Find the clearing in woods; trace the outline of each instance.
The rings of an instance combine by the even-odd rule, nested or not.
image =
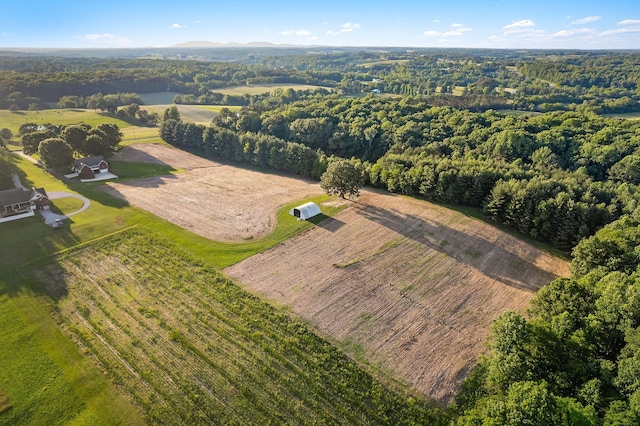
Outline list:
[[[409,198],[363,191],[363,196],[346,209],[315,227],[279,245],[228,268],[224,272],[250,289],[281,305],[289,306],[293,312],[314,326],[320,333],[339,342],[349,354],[399,378],[426,395],[443,403],[450,402],[462,381],[476,362],[492,320],[504,310],[524,310],[537,289],[559,276],[569,276],[569,263],[554,257],[487,224],[446,208]]]
[[[243,290],[217,271],[184,253],[179,247],[144,230],[133,228],[70,250],[40,265],[22,268],[21,273],[61,325],[61,329],[92,357],[118,387],[142,408],[150,424],[441,424],[438,412],[426,402],[408,397],[379,383],[334,347],[311,332],[307,326]]]
[[[275,228],[277,208],[291,202],[325,194],[318,183],[281,175],[263,173],[213,162],[167,145],[153,144],[141,144],[127,147],[116,154],[114,160],[163,164],[188,171],[183,173],[128,181],[120,183],[112,182],[103,187],[104,191],[197,234],[218,241],[239,241],[264,237]]]

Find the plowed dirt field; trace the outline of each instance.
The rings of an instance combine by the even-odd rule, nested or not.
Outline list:
[[[226,269],[224,273],[280,305],[289,306],[295,314],[307,320],[322,334],[342,343],[349,353],[405,381],[417,390],[443,403],[450,402],[461,382],[475,363],[493,318],[508,309],[523,311],[536,290],[558,276],[569,276],[569,264],[482,222],[446,208],[404,197],[365,191],[359,200],[333,218],[280,245]]]
[[[318,183],[281,175],[258,172],[217,163],[166,145],[154,144],[138,144],[124,149],[118,153],[115,159],[123,161],[146,162],[169,165],[177,169],[187,169],[184,173],[135,180],[121,183],[113,182],[103,187],[104,191],[204,237],[219,241],[238,241],[265,236],[273,230],[277,211],[280,206],[299,200],[324,194]]]

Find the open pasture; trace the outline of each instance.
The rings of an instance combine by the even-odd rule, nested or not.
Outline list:
[[[277,89],[288,90],[286,89],[301,90],[310,90],[323,89],[332,90],[328,87],[311,85],[301,84],[283,84],[275,83],[273,84],[252,84],[216,89],[212,89],[212,92],[220,93],[230,95],[241,96],[246,94],[251,95],[258,95],[272,92]]]
[[[276,224],[276,213],[279,207],[295,201],[322,195],[323,191],[317,183],[280,175],[263,173],[213,162],[166,145],[155,145],[151,144],[124,148],[115,159],[139,162],[155,162],[188,171],[183,173],[122,182],[112,182],[103,187],[104,191],[204,237],[219,241],[238,241],[261,238],[272,232]]]
[[[441,402],[450,402],[462,381],[476,362],[491,322],[500,313],[509,309],[523,311],[536,290],[556,277],[569,275],[569,264],[482,222],[446,208],[409,198],[366,191],[356,203],[319,225],[271,249],[225,269],[226,274],[279,305],[286,306],[325,335],[342,345],[348,353],[408,383],[415,389]]]
[[[141,107],[151,112],[156,112],[162,117],[166,109],[171,107],[176,106],[180,114],[181,120],[189,122],[193,122],[197,124],[207,125],[211,123],[212,118],[223,108],[227,108],[232,111],[239,111],[241,107],[237,106],[198,105],[178,105],[170,103],[157,105],[145,106]],[[156,135],[158,134],[158,130],[156,127]]]
[[[192,258],[175,245],[141,229],[131,229],[65,252],[34,269],[21,269],[24,276],[32,280],[32,287],[58,320],[62,328],[141,409],[151,424],[439,424],[427,403],[415,400],[409,404],[406,396],[383,386],[345,357],[334,347],[314,335],[306,326],[244,291],[213,269]]]

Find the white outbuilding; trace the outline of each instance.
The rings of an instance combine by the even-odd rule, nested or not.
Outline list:
[[[309,202],[293,208],[289,212],[289,214],[300,219],[306,220],[317,215],[321,213],[319,206],[313,202]]]

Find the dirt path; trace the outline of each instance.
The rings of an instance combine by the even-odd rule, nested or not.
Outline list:
[[[362,358],[440,402],[450,402],[458,387],[482,351],[491,320],[507,309],[524,310],[536,290],[556,277],[569,275],[568,264],[484,223],[439,206],[403,197],[364,191],[364,195],[348,209],[301,235],[225,270],[226,274],[278,304],[291,307],[294,313],[313,324],[321,334],[339,341],[353,357]]]

